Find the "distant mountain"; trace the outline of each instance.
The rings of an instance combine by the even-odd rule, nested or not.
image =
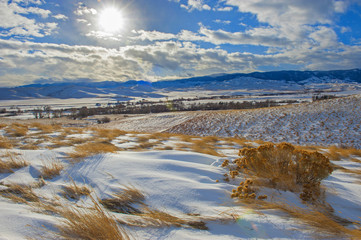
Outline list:
[[[11,88],[0,88],[0,100],[8,100],[38,98],[57,98],[61,99],[74,98],[110,97],[116,99],[129,99],[133,97],[138,97],[145,98],[152,97],[157,98],[166,96],[165,92],[174,91],[228,91],[242,90],[246,92],[256,90],[285,91],[298,91],[303,89],[332,88],[336,85],[342,85],[354,83],[361,84],[361,69],[353,69],[351,70],[321,71],[283,71],[263,72],[222,74],[174,80],[169,80],[154,82],[140,81],[114,82],[116,81],[94,82],[67,82],[48,84],[34,84]]]

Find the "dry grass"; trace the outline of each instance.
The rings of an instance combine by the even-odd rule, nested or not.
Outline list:
[[[62,129],[64,133],[64,134],[68,135],[75,134],[82,134],[84,132],[84,128],[74,127],[66,127],[62,128]]]
[[[0,148],[9,149],[13,148],[13,145],[9,139],[5,137],[0,136]]]
[[[12,137],[23,137],[27,135],[28,130],[28,126],[20,124],[13,124],[9,126],[5,129],[5,130],[7,134]]]
[[[94,133],[95,133],[96,137],[100,138],[104,138],[110,141],[122,135],[124,135],[127,133],[124,131],[122,131],[118,129],[106,129],[96,128],[98,129],[93,129]]]
[[[45,161],[43,161],[43,165],[40,172],[41,172],[41,176],[45,179],[52,179],[57,176],[59,176],[61,172],[64,168],[63,164],[58,160],[55,158],[50,158]]]
[[[84,186],[79,186],[73,181],[71,185],[63,186],[63,192],[62,194],[65,198],[70,199],[77,200],[82,196],[89,196],[91,192],[88,187]]]
[[[0,195],[13,201],[19,203],[24,203],[29,204],[29,202],[39,202],[39,197],[32,191],[32,187],[31,186],[16,184],[10,184],[5,186],[8,188],[0,190]]]
[[[5,161],[1,159],[0,160],[0,173],[12,173],[13,171],[13,169],[17,169],[25,167],[29,165],[29,163],[23,159],[23,158],[16,154],[11,152],[8,152],[3,156],[8,158],[9,159]]]
[[[145,195],[133,186],[127,186],[121,190],[111,196],[111,198],[104,199],[100,200],[100,204],[101,204],[107,209],[114,212],[130,214],[139,213],[141,211],[136,208],[138,207],[133,205],[145,206],[144,202],[145,198]]]
[[[349,148],[341,148],[334,146],[332,146],[328,148],[328,152],[325,154],[332,160],[336,160],[334,161],[341,160],[341,158],[347,158],[351,156],[352,155],[357,156],[361,156],[361,149]]]
[[[98,154],[104,153],[115,152],[119,150],[116,146],[108,142],[88,142],[90,143],[85,143],[81,145],[76,146],[73,152],[69,153],[68,154],[68,158],[72,159],[72,161],[76,162],[81,159]]]
[[[90,209],[83,209],[67,206],[64,207],[57,211],[64,219],[61,224],[56,226],[59,232],[58,234],[60,238],[67,239],[73,239],[96,240],[117,240],[130,239],[128,233],[122,228],[118,225],[116,220],[105,211],[103,209],[92,197],[93,207]]]
[[[189,146],[193,151],[201,153],[206,154],[217,156],[221,156],[222,155],[217,152],[217,148],[211,143],[202,139],[200,140],[195,140],[191,141],[191,145]]]
[[[249,201],[247,200],[240,203],[246,203],[246,206],[251,208],[260,210],[267,209],[277,209],[282,211],[286,213],[291,217],[308,225],[310,230],[315,230],[313,234],[317,235],[316,238],[321,238],[342,239],[346,237],[352,239],[361,239],[361,229],[349,229],[344,226],[353,222],[337,217],[333,215],[327,211],[312,209],[301,208],[296,206],[290,205],[284,202],[268,202],[256,200]]]

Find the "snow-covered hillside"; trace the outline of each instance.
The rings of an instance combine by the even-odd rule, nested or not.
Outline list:
[[[265,141],[280,142],[284,141],[296,144],[307,145],[337,145],[341,147],[350,147],[361,148],[361,95],[357,95],[348,97],[279,107],[249,110],[215,111],[202,112],[170,113],[154,114],[127,118],[110,123],[108,126],[129,131],[161,131],[191,135],[208,136],[212,135],[226,137],[235,136],[252,140],[260,139]]]

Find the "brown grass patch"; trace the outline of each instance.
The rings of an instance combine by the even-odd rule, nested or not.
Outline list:
[[[98,129],[93,129],[95,132],[96,137],[108,139],[106,140],[110,141],[122,135],[125,135],[126,133],[127,132],[117,129],[106,129],[96,128]]]
[[[13,201],[19,203],[24,203],[28,204],[30,202],[37,202],[39,201],[39,197],[32,191],[32,187],[31,186],[16,184],[11,184],[7,185],[4,185],[8,188],[0,190],[0,195]]]
[[[349,148],[341,148],[334,146],[332,146],[328,148],[328,152],[324,154],[326,155],[332,160],[338,161],[336,160],[341,160],[341,158],[347,158],[353,155],[356,156],[361,156],[361,149]]]
[[[68,154],[68,158],[73,159],[76,163],[76,160],[82,159],[87,157],[103,153],[107,153],[111,152],[111,153],[115,152],[119,150],[116,146],[108,142],[88,142],[90,143],[85,143],[81,145],[76,146],[73,152],[69,153]]]
[[[318,234],[317,238],[325,238],[326,234],[327,238],[331,237],[332,239],[343,238],[346,236],[352,239],[359,239],[361,236],[361,229],[349,229],[344,226],[353,222],[349,221],[338,217],[331,214],[326,211],[322,211],[315,209],[311,209],[301,208],[296,206],[292,206],[286,203],[282,202],[283,203],[268,202],[256,200],[242,202],[253,209],[278,209],[286,213],[291,217],[295,219],[300,220],[309,226],[309,229],[316,229],[315,234]]]
[[[27,143],[29,144],[24,144],[20,146],[20,149],[27,150],[37,150],[39,149],[39,145],[38,147],[35,143]]]
[[[203,140],[195,140],[190,143],[193,143],[189,146],[193,151],[201,153],[206,154],[217,156],[221,156],[222,155],[217,152],[217,148],[215,146],[208,142]]]
[[[118,225],[116,220],[111,216],[92,198],[93,203],[93,207],[89,209],[83,209],[67,206],[57,211],[64,219],[62,223],[56,226],[59,231],[58,235],[65,239],[73,239],[96,240],[117,240],[130,239],[128,233],[122,228]]]
[[[84,186],[78,186],[72,179],[72,183],[71,185],[63,186],[63,192],[62,194],[65,198],[70,199],[77,200],[82,196],[89,196],[91,192],[88,187]]]
[[[31,124],[30,123],[30,127],[36,128],[41,131],[43,132],[41,133],[49,134],[47,133],[52,133],[61,129],[63,127],[59,124],[44,124],[36,122]]]
[[[23,137],[27,135],[28,130],[28,126],[19,124],[13,124],[9,126],[4,130],[12,137]]]
[[[0,173],[12,173],[13,171],[13,169],[17,169],[25,167],[29,165],[30,164],[21,157],[20,156],[10,152],[8,152],[3,156],[8,158],[9,159],[5,161],[1,159],[0,160]]]
[[[43,165],[40,172],[41,172],[41,176],[45,179],[52,179],[57,176],[60,175],[61,172],[64,168],[63,164],[58,160],[54,158],[50,158],[45,162],[43,162]]]
[[[9,149],[13,148],[13,145],[9,139],[5,137],[0,136],[0,148]]]
[[[134,187],[132,186],[127,186],[121,190],[111,196],[111,198],[104,199],[100,200],[100,204],[101,204],[107,209],[114,212],[123,213],[129,214],[140,213],[140,212],[135,205],[137,204],[140,206],[144,206],[145,195],[140,191]]]

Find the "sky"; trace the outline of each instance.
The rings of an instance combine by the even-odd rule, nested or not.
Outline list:
[[[117,0],[84,0],[80,1],[60,0],[0,0],[0,87],[45,83],[88,81],[117,81],[138,80],[155,81],[167,79],[175,79],[223,73],[287,70],[333,70],[361,68],[361,0]]]

